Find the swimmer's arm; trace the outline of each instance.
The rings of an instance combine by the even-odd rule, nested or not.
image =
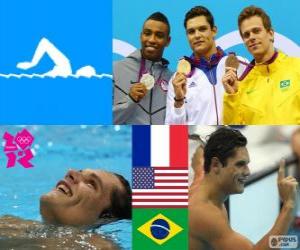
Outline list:
[[[36,228],[40,227],[41,223],[39,222],[29,220],[25,220],[21,218],[14,216],[7,215],[0,217],[0,238],[13,237],[17,235],[21,237],[27,233],[29,228]]]
[[[9,249],[21,247],[25,249],[28,245],[28,249],[36,247],[43,248],[40,246],[44,246],[48,249],[65,249],[66,247],[69,249],[79,249],[83,247],[91,247],[88,249],[115,250],[121,249],[112,241],[110,239],[104,238],[100,235],[92,233],[88,236],[75,228],[71,231],[70,235],[65,235],[62,237],[40,237],[40,232],[44,231],[45,235],[51,229],[47,229],[42,223],[36,221],[26,220],[18,217],[12,216],[6,216],[0,217],[0,246],[6,246],[2,249]],[[56,231],[53,231],[54,236]]]
[[[217,210],[212,209],[206,210],[206,211],[202,213],[202,216],[198,216],[197,223],[198,224],[199,236],[202,240],[208,243],[213,249],[218,250],[253,250],[253,245],[250,240],[231,229],[226,215],[225,213]]]
[[[276,220],[274,225],[270,231],[255,245],[253,249],[257,250],[274,249],[269,247],[269,237],[271,236],[286,235],[288,231],[290,225],[293,219],[293,212],[294,206],[290,204],[284,204],[279,215]]]
[[[218,212],[210,213],[212,212],[201,212],[202,216],[197,216],[199,217],[197,223],[198,224],[199,236],[213,247],[213,249],[224,250],[270,250],[274,249],[269,247],[269,237],[272,235],[283,235],[287,233],[289,227],[293,217],[293,206],[291,205],[285,204],[282,209],[273,227],[259,242],[254,245],[250,240],[231,229],[228,222],[226,217],[222,213]]]
[[[295,206],[296,200],[297,188],[298,184],[295,178],[291,177],[292,176],[285,177],[285,161],[282,159],[280,162],[279,167],[277,183],[278,183],[278,189],[280,197],[283,203],[283,206],[276,220],[274,225],[270,231],[257,243],[253,249],[257,250],[266,249],[271,249],[269,246],[269,240],[270,236],[276,235],[276,236],[280,235],[284,235],[286,234],[291,223],[293,219],[293,210]]]

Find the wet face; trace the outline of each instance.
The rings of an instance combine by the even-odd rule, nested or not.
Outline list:
[[[87,169],[78,171],[72,170],[68,171],[65,177],[57,183],[54,189],[48,193],[41,196],[40,201],[40,212],[45,222],[53,224],[76,225],[91,225],[97,222],[98,218],[105,210],[110,208],[111,204],[111,194],[116,189],[122,190],[122,185],[118,178],[113,174],[105,171]]]
[[[215,54],[215,43],[214,38],[217,32],[217,31],[216,27],[212,28],[210,26],[205,16],[198,16],[188,20],[186,26],[186,32],[187,36],[190,46],[193,51],[195,55],[195,56],[199,58],[203,56],[207,58],[209,58],[214,52]]]
[[[227,163],[226,166],[222,167],[220,170],[220,177],[222,188],[222,190],[224,190],[226,194],[230,194],[241,193],[244,191],[244,186],[248,177],[249,177],[250,173],[248,166],[249,160],[249,155],[247,150],[246,147],[241,147],[234,150],[236,151],[234,156],[227,159]]]
[[[253,56],[257,62],[264,62],[271,58],[274,52],[273,42],[274,38],[274,34],[273,30],[268,30],[264,27],[263,22],[261,17],[257,16],[253,16],[247,19],[246,19],[241,23],[240,28],[240,32],[243,40],[248,50]]]
[[[158,21],[152,20],[150,19],[145,22],[140,36],[141,42],[141,50],[142,54],[145,59],[153,61],[157,61],[161,60],[163,54],[164,48],[168,46],[170,41],[170,38],[168,34],[168,27],[165,23]]]

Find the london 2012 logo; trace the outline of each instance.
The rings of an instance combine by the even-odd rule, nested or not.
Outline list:
[[[18,132],[15,136],[7,132],[4,133],[3,138],[5,140],[4,145],[4,152],[7,158],[7,163],[6,168],[10,168],[15,166],[17,162],[25,168],[29,168],[33,167],[33,165],[30,161],[34,156],[32,151],[31,146],[34,140],[33,136],[28,130],[24,129],[22,131]]]

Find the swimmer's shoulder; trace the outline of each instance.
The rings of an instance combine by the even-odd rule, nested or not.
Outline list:
[[[217,237],[222,234],[222,230],[229,227],[227,215],[224,212],[222,206],[221,208],[213,204],[212,202],[204,200],[200,200],[196,205],[189,206],[189,221],[191,234],[196,234],[205,241],[209,241],[212,235]]]
[[[205,249],[210,249],[209,246],[213,249],[224,249],[241,250],[252,249],[252,243],[246,238],[233,230],[230,226],[226,209],[224,205],[219,207],[208,201],[203,201],[199,201],[198,206],[193,208],[189,208],[189,213],[190,235],[198,245],[207,245]]]

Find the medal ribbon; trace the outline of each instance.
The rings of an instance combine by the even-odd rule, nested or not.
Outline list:
[[[147,70],[146,69],[146,61],[143,57],[141,60],[139,72],[138,78],[138,82],[140,82],[141,78],[142,78],[143,74],[149,73],[150,75],[154,77],[154,81],[155,80],[155,76],[153,76],[151,72]],[[161,88],[161,85],[162,75],[165,70],[165,69],[166,68],[162,69],[157,80],[155,82],[155,85],[159,85]]]

